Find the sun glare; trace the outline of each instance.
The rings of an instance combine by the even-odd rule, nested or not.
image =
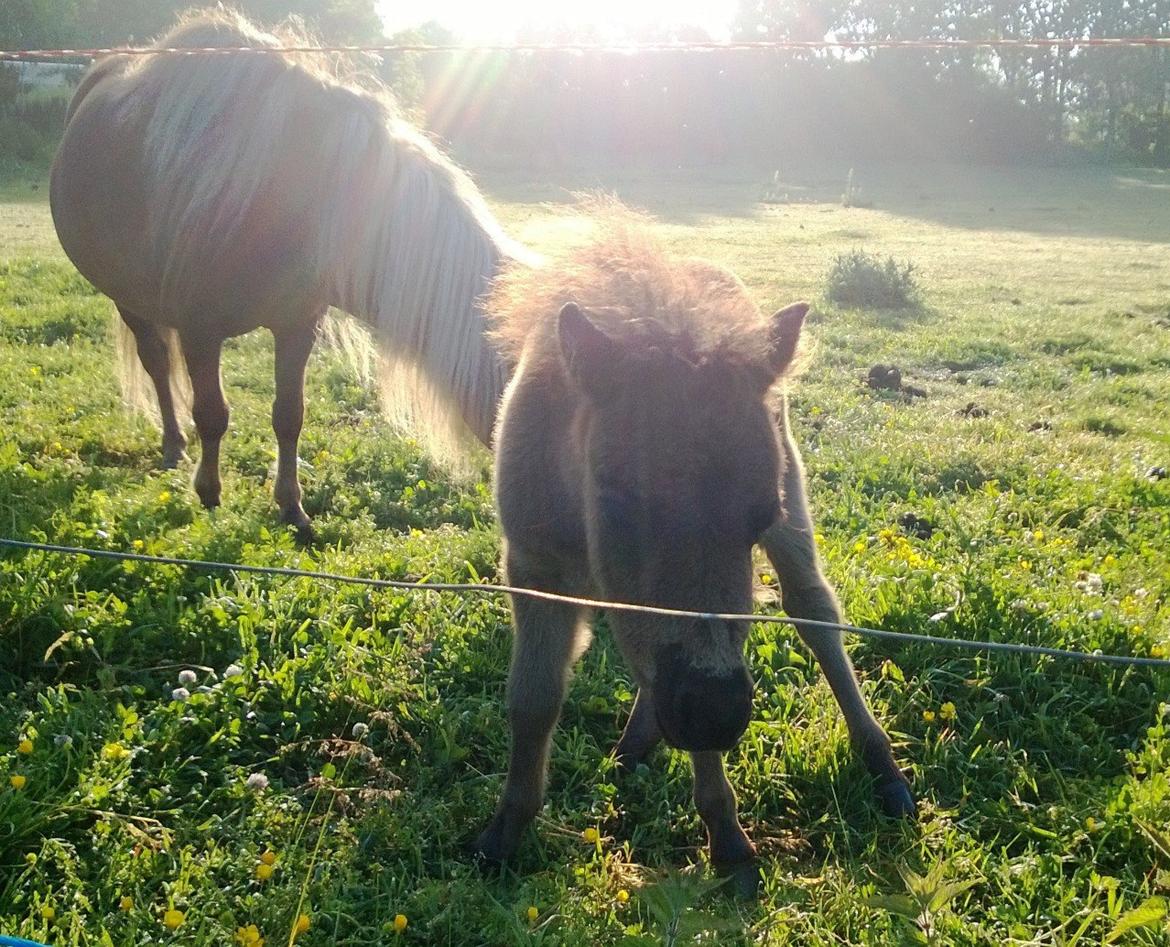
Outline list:
[[[649,29],[656,31],[681,26],[697,26],[708,32],[713,39],[727,39],[737,6],[736,0],[595,0],[585,4],[561,4],[538,0],[501,0],[488,4],[475,0],[432,0],[425,4],[405,3],[394,0],[381,0],[378,7],[389,34],[435,20],[465,41],[507,41],[515,38],[518,32],[542,32],[567,27],[574,31],[596,36],[598,40],[622,40]]]

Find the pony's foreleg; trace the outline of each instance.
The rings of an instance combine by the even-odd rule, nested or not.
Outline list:
[[[118,307],[121,318],[134,335],[139,359],[152,382],[156,392],[163,432],[162,442],[163,462],[165,468],[175,468],[183,458],[187,442],[178,422],[171,384],[171,367],[168,347],[162,335],[156,326]]]
[[[781,586],[783,607],[790,617],[840,623],[841,612],[835,596],[819,567],[800,453],[789,432],[786,405],[779,419],[784,468],[782,491],[783,516],[765,532],[760,541],[775,569]],[[851,742],[877,783],[877,795],[884,811],[891,816],[914,816],[916,807],[908,782],[894,758],[888,736],[871,713],[862,694],[840,631],[797,624],[797,631],[816,658],[845,717]]]
[[[221,441],[228,427],[229,411],[222,389],[220,366],[222,339],[199,337],[181,333],[182,348],[190,378],[193,399],[192,414],[201,444],[201,453],[194,481],[195,490],[206,508],[214,508],[220,504],[222,486],[219,471],[219,454]]]
[[[630,770],[636,767],[653,749],[660,742],[662,735],[654,712],[652,694],[648,688],[642,686],[638,692],[629,719],[614,751],[618,764],[624,769]]]
[[[491,822],[476,840],[475,848],[484,858],[497,863],[507,860],[514,853],[522,833],[542,806],[551,738],[562,706],[572,663],[589,639],[582,623],[582,610],[572,606],[520,598],[512,600],[515,629],[507,692],[508,715],[511,732],[510,760],[503,793]]]
[[[736,797],[724,771],[722,754],[714,751],[690,753],[694,778],[694,802],[707,830],[711,863],[716,870],[734,874],[741,893],[753,893],[758,877],[754,865],[755,848],[738,822]]]
[[[304,534],[308,534],[310,521],[301,504],[302,494],[298,473],[298,444],[304,421],[304,381],[306,365],[316,339],[318,320],[314,318],[307,323],[275,331],[275,394],[272,411],[272,426],[277,439],[278,455],[274,497],[279,507],[282,520],[294,526]]]

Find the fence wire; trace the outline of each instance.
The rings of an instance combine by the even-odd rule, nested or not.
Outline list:
[[[1106,654],[1099,651],[1086,652],[1007,642],[965,639],[886,630],[848,624],[778,615],[694,611],[622,602],[613,602],[501,584],[421,582],[372,578],[288,567],[263,566],[89,548],[0,538],[0,547],[68,556],[146,563],[225,573],[243,573],[295,578],[305,578],[384,589],[393,589],[414,592],[442,592],[466,595],[511,595],[593,609],[712,621],[778,624],[843,632],[878,639],[979,651],[1044,656],[1091,663],[1170,669],[1170,660],[1152,657]]]
[[[305,53],[366,54],[507,52],[528,53],[618,53],[625,54],[671,52],[765,51],[771,50],[812,51],[836,50],[845,52],[878,49],[964,50],[977,49],[1069,50],[1096,47],[1123,48],[1170,48],[1170,37],[1141,36],[1137,37],[1095,37],[952,39],[939,38],[851,40],[847,39],[617,43],[499,43],[449,44],[403,43],[344,45],[325,45],[178,47],[116,47],[0,50],[0,60],[22,61],[69,58],[93,58],[110,55],[146,56],[163,54],[180,55],[254,53],[264,54]]]

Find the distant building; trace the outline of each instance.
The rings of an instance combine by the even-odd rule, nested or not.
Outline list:
[[[85,67],[79,64],[71,64],[40,62],[18,62],[13,64],[20,77],[20,81],[24,86],[34,88],[49,88],[62,87],[75,83]]]

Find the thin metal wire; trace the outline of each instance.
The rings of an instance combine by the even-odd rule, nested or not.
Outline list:
[[[694,611],[599,600],[507,585],[472,583],[438,583],[380,579],[285,567],[251,565],[124,552],[0,538],[0,547],[67,555],[175,566],[221,572],[235,572],[297,578],[308,578],[383,589],[489,595],[505,594],[590,608],[710,621],[753,622],[833,630],[886,640],[923,643],[972,650],[1046,656],[1086,662],[1170,669],[1170,660],[1148,657],[1128,656],[1076,651],[1005,642],[971,640],[886,630],[818,620],[784,616]]]
[[[619,44],[575,43],[440,44],[406,43],[347,45],[303,45],[250,47],[112,47],[77,49],[0,50],[0,59],[23,60],[129,55],[136,56],[167,54],[177,55],[251,53],[361,53],[514,52],[625,53],[696,51],[808,50],[838,49],[848,51],[871,49],[1074,49],[1092,47],[1132,48],[1170,48],[1170,37],[1129,37],[950,39],[794,40],[661,42]]]

